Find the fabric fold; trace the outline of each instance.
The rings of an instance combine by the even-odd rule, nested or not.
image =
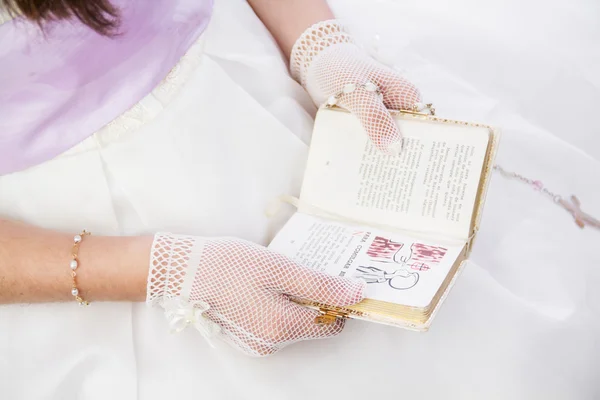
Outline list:
[[[50,159],[69,149],[113,120],[149,94],[168,74],[203,32],[211,16],[213,0],[181,0],[177,1],[157,0],[150,5],[144,0],[118,0],[113,2],[123,12],[119,35],[113,38],[103,37],[77,21],[49,23],[43,32],[34,24],[17,17],[0,25],[0,175],[18,171]]]

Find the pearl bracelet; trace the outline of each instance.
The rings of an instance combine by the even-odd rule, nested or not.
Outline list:
[[[349,83],[343,86],[342,90],[330,96],[325,103],[325,108],[331,108],[337,105],[338,101],[345,95],[350,94],[359,89],[363,89],[379,97],[380,100],[383,100],[383,91],[374,83],[370,81],[361,84]],[[431,115],[435,115],[435,109],[431,103],[426,104],[422,103],[415,103],[411,109],[407,110],[400,110],[403,111],[407,111],[415,113],[424,113],[422,112],[427,109],[427,113]]]
[[[325,105],[327,107],[331,107],[335,106],[340,98],[346,94],[350,94],[358,89],[363,89],[376,95],[381,99],[383,99],[383,94],[381,90],[377,85],[370,81],[360,84],[349,83],[343,86],[342,90],[329,97]]]
[[[74,241],[71,254],[72,258],[70,265],[72,281],[72,288],[71,293],[80,306],[88,306],[90,303],[79,296],[79,290],[77,287],[77,282],[76,277],[77,275],[76,270],[79,266],[79,262],[78,258],[79,248],[84,236],[91,235],[91,233],[83,230],[81,234],[75,235],[73,239]]]

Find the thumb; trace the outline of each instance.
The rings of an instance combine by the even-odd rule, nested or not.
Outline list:
[[[380,97],[375,93],[367,91],[363,89],[358,89],[353,93],[340,99],[340,105],[344,107],[354,114],[360,120],[361,124],[374,145],[380,150],[388,154],[399,154],[402,147],[402,135],[396,123]]]
[[[281,276],[279,283],[279,289],[287,295],[313,301],[322,304],[341,307],[355,304],[363,300],[366,286],[365,282],[361,280],[353,280],[343,277],[327,275],[327,274],[304,267],[290,260],[286,260],[288,265],[282,265],[280,271],[286,271]]]

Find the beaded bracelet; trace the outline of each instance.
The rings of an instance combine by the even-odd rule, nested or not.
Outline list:
[[[330,96],[327,100],[325,106],[328,107],[332,107],[336,105],[341,98],[345,95],[352,93],[358,89],[363,89],[376,95],[381,99],[383,99],[383,94],[381,90],[377,85],[370,81],[366,81],[365,83],[359,84],[349,83],[343,86],[343,88],[338,92]]]
[[[85,236],[92,234],[84,229],[81,234],[75,235],[73,239],[74,241],[71,254],[72,258],[70,265],[72,281],[72,288],[71,293],[80,306],[88,306],[90,303],[79,296],[79,291],[77,287],[77,283],[76,276],[77,276],[76,269],[78,268],[79,264],[78,256],[80,244]]]
[[[343,86],[341,90],[329,97],[325,103],[325,108],[330,108],[336,106],[339,100],[345,95],[350,94],[359,89],[363,89],[374,94],[381,100],[383,100],[383,92],[379,86],[370,81],[366,81],[366,82],[359,84],[350,83]],[[435,115],[435,109],[432,103],[425,104],[423,103],[415,103],[410,110],[401,110],[404,111],[409,111],[415,113],[421,113],[427,110],[427,113],[431,115]]]

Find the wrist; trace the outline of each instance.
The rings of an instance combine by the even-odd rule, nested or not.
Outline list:
[[[311,26],[303,32],[293,45],[290,58],[290,72],[293,78],[299,82],[304,87],[306,87],[306,78],[308,70],[317,56],[326,49],[334,45],[342,43],[347,43],[354,44],[354,40],[343,24],[339,20],[333,19],[319,22]]]
[[[78,270],[78,283],[83,298],[91,302],[96,301],[144,301],[146,294],[146,286],[152,236],[122,237],[106,237],[93,235],[85,238],[81,245],[79,255],[81,266]]]
[[[204,242],[202,238],[185,235],[181,235],[169,233],[157,233],[154,237],[151,245],[149,267],[147,278],[146,302],[150,305],[163,305],[164,301],[183,295],[184,283],[189,274],[193,279],[198,268]],[[189,295],[191,288],[187,287],[185,295]]]

